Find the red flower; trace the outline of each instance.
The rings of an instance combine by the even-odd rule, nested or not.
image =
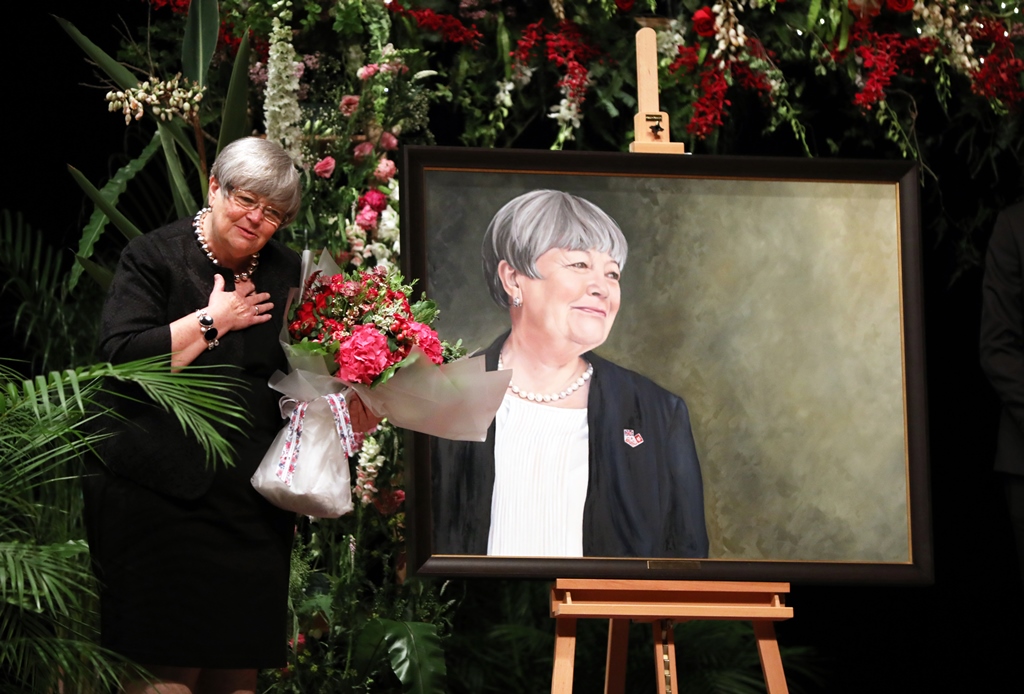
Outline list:
[[[700,139],[704,139],[723,123],[722,117],[725,106],[731,105],[730,101],[724,98],[728,89],[728,85],[722,73],[714,67],[708,67],[701,73],[700,84],[701,96],[693,103],[693,114],[687,126],[687,131]]]
[[[374,505],[381,514],[386,516],[391,515],[397,511],[405,499],[405,492],[402,490],[385,489],[377,494],[373,501]]]
[[[464,26],[458,19],[451,15],[437,13],[430,9],[410,10],[405,8],[397,0],[393,0],[387,5],[390,9],[398,14],[412,17],[420,28],[440,33],[444,41],[459,44],[465,44],[475,49],[479,47],[482,36],[474,24],[469,27]]]
[[[191,0],[151,0],[151,4],[154,9],[161,9],[164,7],[170,7],[173,12],[179,14],[187,14]]]
[[[886,5],[892,12],[903,13],[912,11],[914,4],[914,0],[886,0]]]
[[[316,163],[313,168],[315,174],[323,178],[330,178],[335,168],[336,163],[333,157],[327,156]]]
[[[633,9],[636,0],[615,0],[615,3],[618,9],[622,12],[628,12]]]
[[[360,197],[357,204],[360,208],[365,207],[369,207],[377,212],[382,212],[387,207],[388,203],[387,196],[375,189],[371,189]]]
[[[689,73],[697,67],[699,59],[699,49],[695,46],[678,46],[679,57],[668,67],[669,71],[673,73],[685,67]]]
[[[716,32],[715,23],[715,17],[710,9],[706,6],[697,10],[693,15],[692,22],[694,30],[699,36],[706,37],[710,37],[714,36]]]
[[[389,366],[392,358],[385,336],[373,325],[363,324],[354,327],[351,335],[339,342],[339,348],[335,358],[340,367],[337,376],[343,380],[354,383],[370,384],[377,376]]]

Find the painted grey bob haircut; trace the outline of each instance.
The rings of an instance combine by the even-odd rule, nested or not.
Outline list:
[[[542,279],[536,267],[537,258],[554,248],[578,251],[596,250],[607,253],[623,268],[628,254],[628,244],[619,227],[603,210],[587,200],[564,192],[552,190],[535,190],[516,197],[507,203],[495,214],[486,231],[481,248],[484,276],[493,300],[503,308],[509,308],[509,300],[498,274],[499,261],[504,260],[515,270],[535,279]]]
[[[219,153],[211,170],[211,176],[216,178],[226,195],[229,190],[242,189],[266,198],[269,204],[281,211],[285,217],[280,227],[286,226],[297,218],[301,205],[301,189],[299,175],[290,156],[282,147],[271,141],[256,137],[245,137],[231,142]]]

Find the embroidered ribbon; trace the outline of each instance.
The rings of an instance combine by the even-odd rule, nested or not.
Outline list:
[[[304,420],[310,401],[295,402],[295,407],[290,416],[288,428],[275,475],[286,485],[290,486],[296,467],[300,451]],[[355,440],[348,408],[343,394],[334,393],[323,396],[331,410],[342,450],[347,458],[355,453]]]

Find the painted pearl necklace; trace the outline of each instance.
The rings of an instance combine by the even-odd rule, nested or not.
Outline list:
[[[522,399],[534,402],[553,402],[567,398],[584,385],[593,375],[593,367],[591,363],[587,362],[587,367],[584,373],[563,390],[559,393],[545,394],[539,394],[522,390],[510,381],[508,388],[511,392]],[[499,353],[498,362],[498,370],[503,370],[502,356]]]
[[[209,260],[216,266],[221,267],[220,263],[211,250],[202,230],[202,226],[206,216],[211,211],[211,207],[205,207],[198,212],[193,223],[197,240],[201,248],[206,254]],[[240,282],[248,281],[255,272],[258,265],[259,252],[255,252],[250,258],[249,266],[243,272],[234,274],[235,283]]]

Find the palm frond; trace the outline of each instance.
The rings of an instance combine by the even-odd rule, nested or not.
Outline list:
[[[40,613],[68,614],[77,609],[83,595],[92,595],[91,590],[87,587],[93,580],[84,557],[88,554],[88,547],[83,541],[46,545],[37,545],[29,543],[9,542],[0,543],[0,602],[25,610]]]
[[[246,411],[227,396],[237,384],[237,380],[204,372],[203,367],[190,367],[176,373],[170,372],[169,357],[161,356],[116,365],[105,363],[57,372],[18,382],[11,379],[11,370],[0,367],[0,418],[17,408],[28,408],[37,417],[69,417],[76,420],[85,416],[87,405],[95,406],[94,396],[98,391],[113,392],[103,385],[105,379],[135,383],[157,404],[174,414],[185,431],[195,436],[206,452],[208,462],[230,463],[231,448],[218,429],[240,430],[239,424],[247,419]]]
[[[61,253],[49,245],[42,234],[31,229],[20,214],[4,210],[0,218],[0,267],[9,278],[0,289],[0,293],[12,293],[20,304],[14,315],[14,330],[21,333],[23,347],[30,349],[39,365],[44,370],[73,363],[88,353],[94,341],[100,303],[96,287],[91,287],[72,295],[68,293],[65,281],[66,274]]]

